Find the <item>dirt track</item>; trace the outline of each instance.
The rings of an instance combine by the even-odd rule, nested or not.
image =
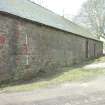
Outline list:
[[[0,105],[105,105],[105,77],[101,76],[93,80],[85,82],[70,82],[62,84],[57,86],[51,87],[35,90],[36,91],[26,92],[12,93],[0,92]],[[88,68],[97,68],[95,67],[103,68],[105,67],[104,63],[101,63],[97,64],[93,64],[85,66],[83,67]],[[102,65],[104,66],[101,66]]]
[[[27,92],[13,93],[1,93],[0,96],[0,105],[105,105],[105,77],[100,77],[96,79],[88,82],[70,83],[66,83],[55,87],[51,87],[43,89],[36,90],[31,92]]]

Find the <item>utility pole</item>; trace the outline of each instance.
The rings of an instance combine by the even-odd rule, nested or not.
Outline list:
[[[65,9],[63,8],[62,12],[62,16],[65,17]]]

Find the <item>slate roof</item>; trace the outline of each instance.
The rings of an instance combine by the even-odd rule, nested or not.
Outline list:
[[[63,30],[68,32],[72,32],[72,33],[87,37],[90,37],[91,35],[91,33],[87,30],[77,25],[61,16],[58,15],[53,12],[38,5],[28,0],[0,0],[0,11],[5,12],[18,16],[22,18],[25,18],[29,20],[44,24],[55,28]]]

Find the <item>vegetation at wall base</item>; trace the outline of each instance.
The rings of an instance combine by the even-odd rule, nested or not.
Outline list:
[[[67,82],[71,82],[71,81],[75,82],[79,81],[83,82],[81,81],[88,81],[99,76],[105,75],[105,68],[101,69],[102,68],[97,69],[99,68],[93,69],[85,69],[84,66],[88,64],[94,64],[101,63],[105,62],[105,57],[103,57],[93,60],[87,61],[81,64],[72,66],[73,67],[65,67],[57,71],[50,73],[52,74],[46,74],[48,73],[44,74],[44,73],[38,75],[37,77],[32,80],[27,82],[28,81],[23,81],[17,82],[11,81],[13,82],[8,81],[4,84],[1,85],[0,91],[3,92],[16,92],[27,91],[31,91],[36,89],[43,88],[50,86],[54,86]]]

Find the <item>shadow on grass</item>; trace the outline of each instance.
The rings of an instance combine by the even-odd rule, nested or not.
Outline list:
[[[34,83],[46,81],[49,81],[53,79],[59,77],[57,76],[63,75],[61,74],[69,71],[74,70],[75,70],[75,69],[84,67],[84,66],[92,63],[96,61],[99,61],[99,59],[92,59],[94,60],[89,60],[82,62],[78,64],[74,64],[71,66],[62,67],[58,69],[54,70],[50,72],[39,72],[36,77],[35,77],[30,80],[24,80],[14,81],[10,81],[2,82],[0,85],[0,87],[1,89],[6,87],[23,85]]]

